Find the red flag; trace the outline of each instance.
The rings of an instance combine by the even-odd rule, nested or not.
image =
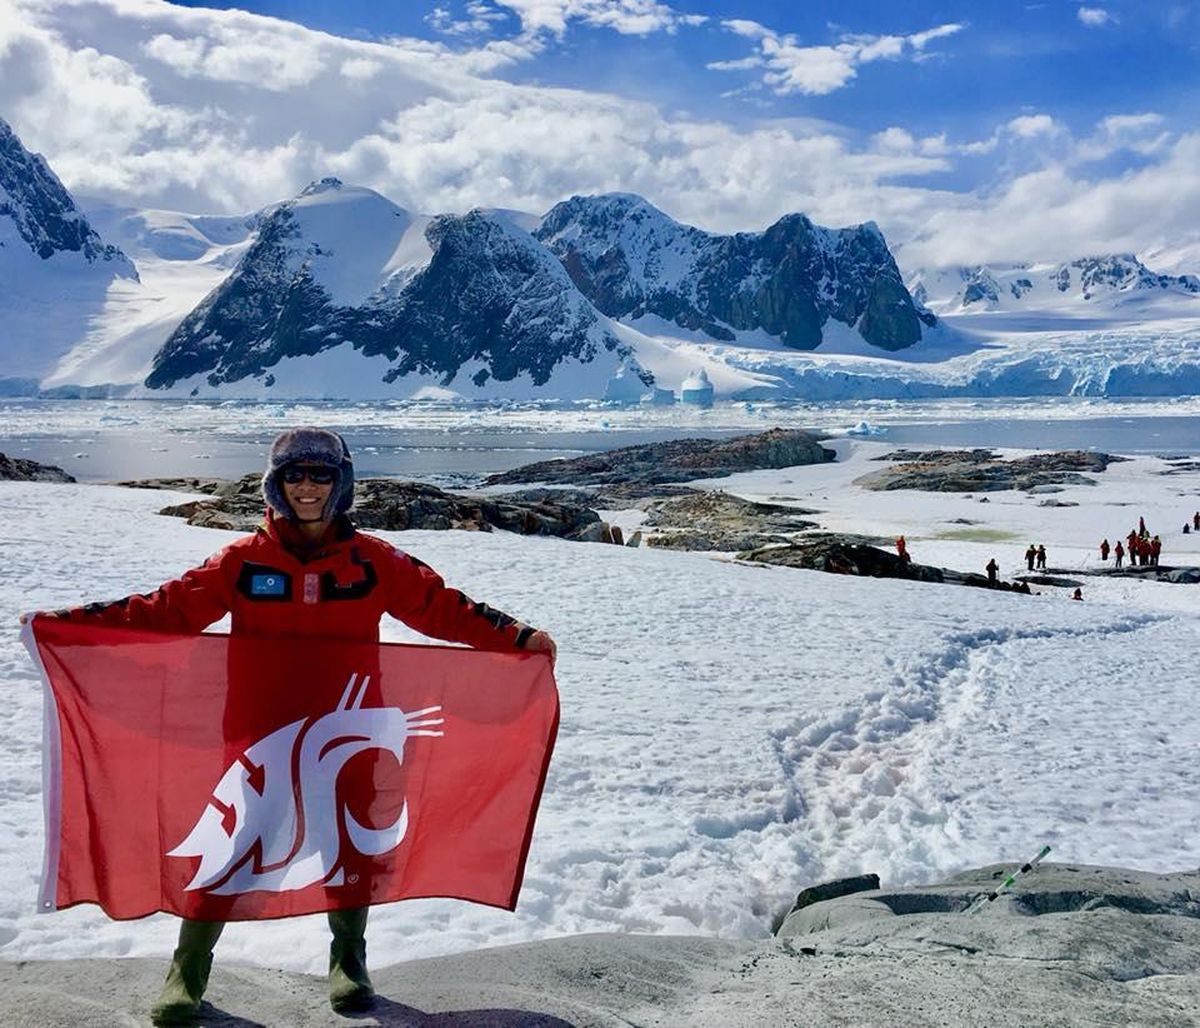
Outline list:
[[[557,727],[558,701],[550,663],[544,654],[491,652],[443,647],[214,635],[182,636],[37,617],[24,631],[27,644],[42,670],[47,692],[44,753],[46,857],[39,905],[44,912],[93,901],[118,920],[162,910],[201,920],[242,920],[279,917],[419,897],[449,897],[514,909]]]

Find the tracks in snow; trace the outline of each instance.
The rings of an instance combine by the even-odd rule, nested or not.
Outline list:
[[[1011,677],[1016,658],[1011,649],[1038,640],[1087,645],[1087,638],[1136,633],[1170,619],[1170,615],[1147,613],[1126,616],[1101,625],[987,629],[950,635],[940,653],[900,664],[882,687],[869,689],[854,702],[827,716],[800,718],[772,732],[772,742],[784,775],[800,799],[802,832],[810,839],[807,851],[834,855],[812,873],[826,878],[877,870],[893,883],[924,880],[931,874],[961,866],[962,842],[954,807],[961,797],[933,780],[940,757],[954,748],[956,759],[970,760],[970,740],[962,735],[994,703],[998,684]]]

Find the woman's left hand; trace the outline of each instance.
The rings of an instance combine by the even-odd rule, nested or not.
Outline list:
[[[523,649],[527,651],[548,653],[553,667],[555,662],[557,649],[555,642],[549,634],[540,630],[534,632],[525,642]]]

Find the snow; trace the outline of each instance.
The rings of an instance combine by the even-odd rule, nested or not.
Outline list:
[[[968,866],[1027,857],[1048,842],[1057,859],[1165,871],[1193,867],[1200,842],[1195,667],[1200,655],[1200,587],[1085,577],[1083,604],[1050,587],[1037,596],[741,565],[722,555],[689,554],[483,533],[379,533],[436,567],[453,585],[550,631],[558,641],[562,726],[516,914],[446,901],[407,902],[374,909],[369,930],[373,964],[579,932],[626,931],[760,937],[800,887],[833,877],[874,870],[889,884],[927,882]],[[174,918],[118,924],[90,906],[50,915],[33,914],[42,845],[40,802],[41,688],[16,633],[16,613],[146,590],[201,560],[234,537],[153,513],[183,495],[100,486],[0,483],[0,614],[13,628],[0,643],[0,673],[8,689],[0,717],[0,953],[7,960],[125,955],[167,956],[175,943]],[[1054,495],[1078,507],[1040,508],[1041,496],[868,492],[852,484],[887,444],[850,438],[837,440],[838,463],[746,474],[709,483],[738,493],[813,508],[826,528],[905,536],[916,560],[977,571],[994,554],[1010,575],[1029,541],[1045,543],[1052,567],[1078,569],[1098,564],[1098,540],[1123,534],[1140,514],[1166,540],[1163,563],[1200,564],[1200,534],[1179,535],[1183,519],[1200,506],[1200,473],[1171,474],[1161,458],[1140,457]],[[230,927],[217,959],[321,973],[327,937],[323,917]],[[386,623],[385,639],[414,638],[401,624]]]
[[[325,289],[334,305],[348,307],[360,306],[394,278],[401,284],[430,260],[431,251],[423,233],[430,219],[414,216],[371,189],[343,185],[335,179],[309,186],[292,204],[292,211],[314,280]]]

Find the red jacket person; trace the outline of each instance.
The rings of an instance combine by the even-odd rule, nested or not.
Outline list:
[[[428,636],[491,650],[539,650],[555,657],[555,642],[547,635],[448,586],[430,567],[378,538],[358,532],[346,514],[353,501],[354,477],[351,455],[342,438],[332,431],[309,427],[283,432],[273,443],[262,485],[269,511],[256,533],[236,541],[199,566],[151,593],[59,612],[56,616],[163,631],[196,633],[230,613],[232,636],[316,638],[377,642],[380,619],[386,612]],[[224,922],[184,920],[163,991],[151,1012],[155,1024],[189,1024],[198,1012],[211,967],[213,948],[224,927]],[[374,995],[366,967],[364,936],[368,907],[328,913],[332,935],[329,980],[331,1006],[341,1013],[370,1007]],[[232,643],[227,721],[242,677],[250,678],[254,669],[240,666]]]

